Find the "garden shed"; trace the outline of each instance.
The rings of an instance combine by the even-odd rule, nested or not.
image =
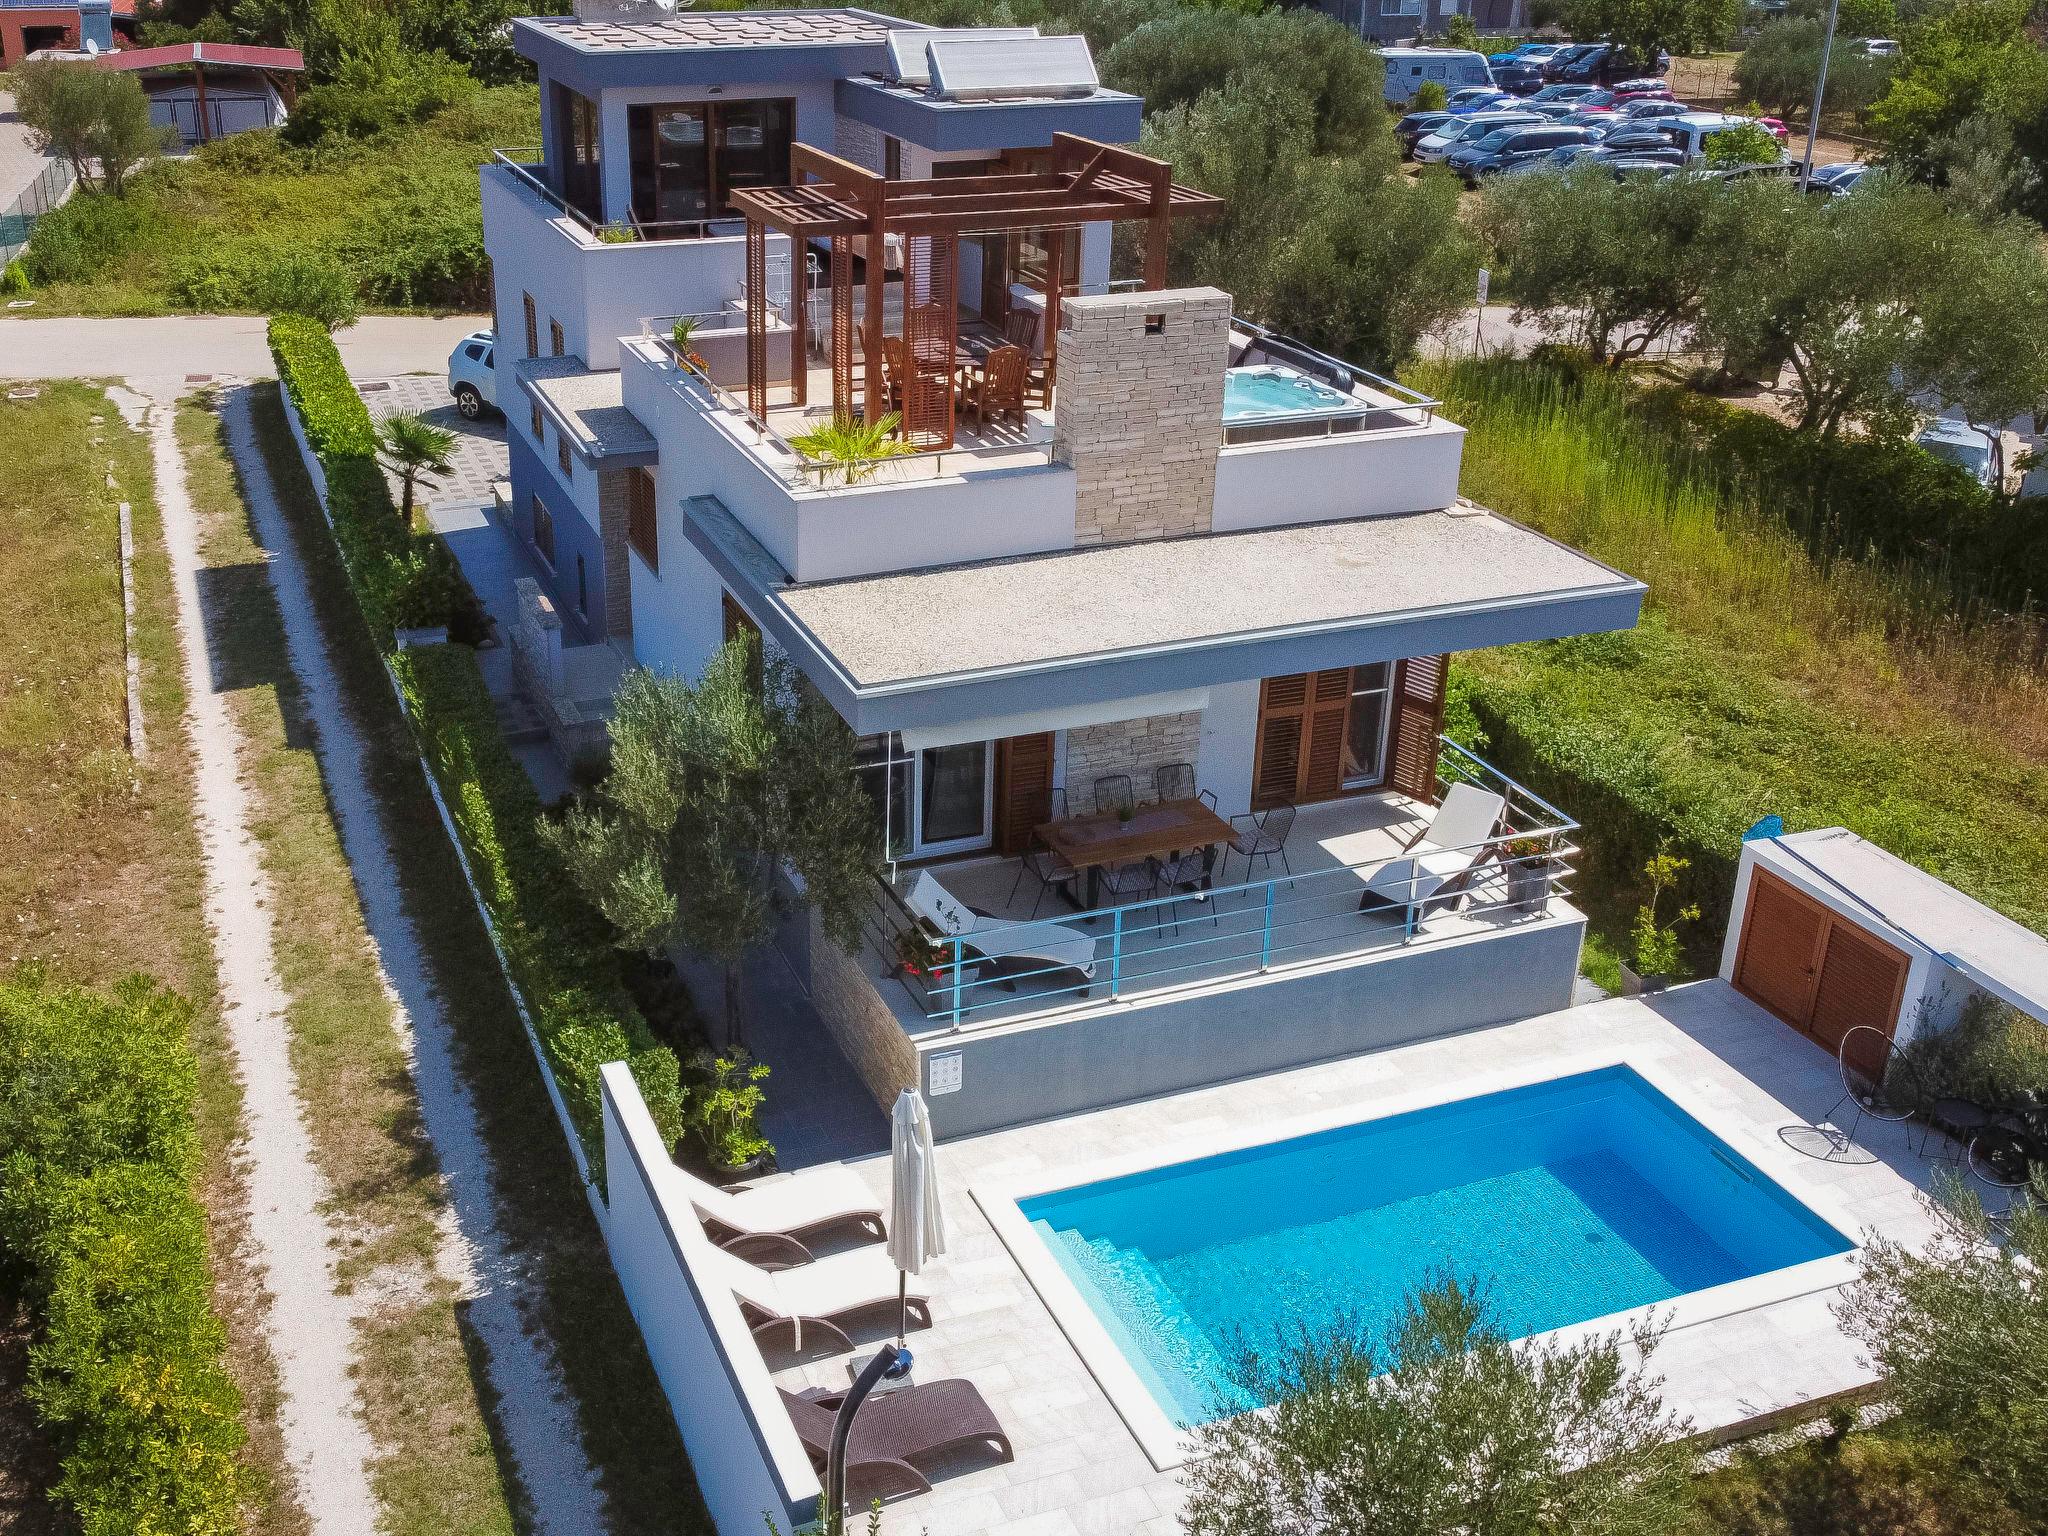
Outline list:
[[[1851,831],[1832,828],[1753,838],[1744,844],[1720,974],[1745,995],[1834,1053],[1849,1028],[1870,1023],[1903,1045],[1921,1030],[1947,1028],[1974,994],[1989,994],[2038,1019],[2048,1018],[2048,940]]]

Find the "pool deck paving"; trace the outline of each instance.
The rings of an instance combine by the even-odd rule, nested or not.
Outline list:
[[[1842,1098],[1836,1063],[1827,1053],[1716,979],[1645,999],[1615,998],[1547,1015],[1334,1062],[940,1144],[938,1153],[949,1251],[921,1277],[935,1324],[908,1336],[919,1381],[961,1376],[975,1382],[1012,1438],[1016,1460],[995,1465],[990,1454],[967,1454],[932,1472],[933,1492],[888,1505],[882,1529],[893,1536],[1132,1536],[1178,1532],[1182,1471],[1154,1464],[992,1226],[974,1192],[1017,1183],[1081,1181],[1085,1164],[1136,1154],[1200,1153],[1202,1140],[1278,1139],[1316,1115],[1366,1119],[1423,1098],[1441,1102],[1489,1091],[1505,1078],[1555,1077],[1621,1059],[1683,1095],[1741,1155],[1858,1239],[1873,1230],[1917,1247],[1931,1235],[1934,1221],[1921,1200],[1937,1164],[1916,1154],[1921,1129],[1863,1121],[1850,1159],[1827,1160],[1815,1130]],[[1872,1383],[1876,1375],[1831,1313],[1840,1284],[1670,1328],[1653,1360],[1669,1406],[1707,1432]],[[770,1351],[780,1385],[845,1387],[850,1356],[814,1353],[801,1361]],[[888,1159],[871,1155],[851,1162],[887,1205]],[[893,1329],[893,1308],[855,1338],[863,1355]]]

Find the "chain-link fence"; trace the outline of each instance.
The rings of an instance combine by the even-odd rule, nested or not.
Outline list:
[[[72,189],[74,178],[71,166],[65,161],[52,161],[22,193],[0,213],[0,268],[12,260],[27,246],[35,224],[41,217],[61,204]]]

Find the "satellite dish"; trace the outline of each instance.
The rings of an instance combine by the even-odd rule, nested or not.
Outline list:
[[[89,57],[97,57],[100,51],[100,47],[96,39],[87,38],[84,43],[84,50]]]

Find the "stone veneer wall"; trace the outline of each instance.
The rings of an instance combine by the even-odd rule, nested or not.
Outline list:
[[[1069,729],[1066,734],[1065,784],[1070,812],[1077,814],[1110,807],[1095,805],[1095,778],[1106,774],[1125,773],[1131,777],[1135,802],[1146,803],[1156,799],[1154,769],[1165,764],[1183,762],[1193,765],[1198,762],[1203,712],[1188,711]]]
[[[602,472],[598,475],[599,527],[603,557],[604,603],[607,637],[625,639],[632,634],[631,581],[628,559],[628,476],[641,472],[636,469]]]
[[[878,991],[880,987],[898,985],[894,980],[874,974],[881,962],[871,944],[864,943],[856,955],[848,956],[823,932],[821,919],[813,908],[797,920],[810,925],[806,943],[812,1007],[884,1112],[891,1108],[902,1088],[920,1086],[917,1050]]]
[[[1075,543],[1089,545],[1208,533],[1211,527],[1229,340],[1230,296],[1210,287],[1078,297],[1063,303],[1057,344],[1053,458],[1077,471]]]

